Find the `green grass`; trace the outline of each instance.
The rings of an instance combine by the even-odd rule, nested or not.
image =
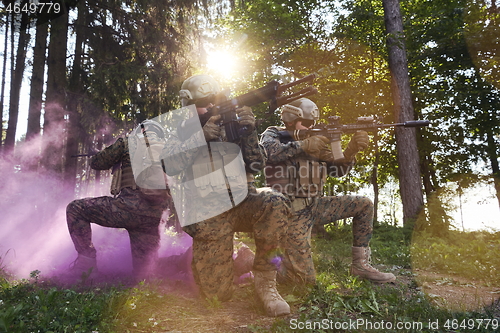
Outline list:
[[[0,332],[7,332],[85,332],[97,332],[99,327],[106,327],[106,319],[114,311],[114,307],[122,292],[115,288],[111,288],[104,290],[95,289],[89,290],[80,290],[59,288],[49,284],[35,283],[25,280],[9,282],[4,281],[0,287]]]
[[[377,285],[351,277],[348,273],[352,234],[349,226],[328,228],[331,240],[317,239],[313,241],[318,284],[310,290],[305,299],[298,293],[295,298],[303,300],[298,306],[298,314],[296,323],[309,321],[318,325],[311,330],[306,326],[302,329],[291,330],[291,322],[283,322],[272,331],[281,332],[326,332],[337,325],[363,321],[367,324],[358,326],[353,330],[352,326],[344,330],[339,326],[339,331],[374,332],[401,332],[402,330],[379,325],[383,323],[410,325],[403,332],[470,332],[472,326],[476,332],[493,332],[492,325],[477,327],[482,319],[496,318],[496,323],[500,323],[499,312],[492,307],[468,312],[458,312],[436,306],[432,299],[423,293],[415,280],[411,268],[417,266],[421,269],[439,273],[456,274],[468,278],[472,278],[480,276],[494,286],[500,286],[496,270],[500,265],[498,254],[500,233],[494,234],[483,232],[470,233],[450,232],[445,239],[422,234],[416,236],[411,244],[405,243],[404,230],[397,228],[383,225],[376,228],[371,244],[372,250],[372,261],[375,265],[383,263],[382,270],[391,271],[399,277],[395,285]],[[327,324],[322,326],[323,320],[328,320]],[[440,329],[435,329],[437,323]],[[298,324],[292,326],[298,328]]]
[[[391,271],[399,276],[397,284],[377,285],[349,276],[351,233],[349,226],[327,228],[332,239],[313,239],[313,256],[317,272],[317,285],[313,287],[297,286],[279,286],[280,292],[293,308],[292,316],[262,323],[259,319],[240,332],[325,332],[329,331],[358,332],[472,332],[466,325],[475,322],[474,332],[492,332],[492,326],[477,327],[480,319],[499,318],[498,309],[489,308],[460,312],[438,307],[417,285],[412,268],[447,274],[458,274],[470,278],[480,277],[492,286],[500,286],[497,270],[500,265],[498,253],[500,246],[500,233],[477,232],[473,233],[449,232],[447,237],[439,238],[424,234],[415,235],[412,242],[406,243],[402,229],[383,225],[376,228],[371,245],[374,264],[385,271]],[[4,273],[0,281],[0,332],[128,332],[203,331],[205,326],[221,327],[232,318],[222,316],[225,307],[217,302],[202,302],[165,291],[160,283],[141,284],[133,287],[121,285],[87,287],[80,285],[69,287],[59,287],[49,281],[41,281],[38,271],[34,271],[28,280],[11,280]],[[245,302],[252,297],[252,289],[240,289],[240,301]],[[379,325],[395,325],[399,323],[422,326],[402,330]],[[248,314],[258,313],[258,309],[249,301]],[[359,326],[341,327],[350,323]],[[439,330],[432,327],[439,322]]]
[[[496,286],[500,286],[500,256],[498,255],[500,248],[500,233],[473,232],[469,233],[464,233],[456,231],[449,231],[446,237],[433,237],[425,233],[422,233],[415,236],[411,249],[412,263],[414,267],[445,273],[456,274],[467,278],[474,279],[480,278],[490,284]]]

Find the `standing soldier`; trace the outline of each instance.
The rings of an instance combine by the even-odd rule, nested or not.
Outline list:
[[[276,286],[277,267],[272,263],[279,245],[286,233],[286,227],[290,214],[289,200],[281,194],[265,189],[256,189],[253,175],[264,168],[266,159],[265,152],[258,142],[254,115],[249,107],[243,107],[236,110],[239,116],[239,125],[246,129],[236,143],[228,143],[224,129],[217,122],[221,116],[212,116],[195,135],[187,135],[181,127],[168,138],[163,155],[167,173],[171,176],[179,175],[184,185],[184,197],[188,202],[183,228],[193,239],[193,253],[192,268],[195,280],[204,296],[222,301],[229,300],[234,290],[233,279],[233,240],[235,231],[253,232],[256,246],[256,253],[253,267],[255,290],[269,317],[290,314],[290,307],[277,291]],[[195,75],[185,80],[182,85],[180,95],[183,107],[195,104],[197,115],[205,114],[213,105],[215,96],[219,93],[219,84],[209,75]],[[239,160],[238,156],[242,156],[241,169],[237,167]]]
[[[145,136],[151,145],[160,146],[160,152],[165,142],[163,129],[159,123],[147,119],[130,135],[129,139],[119,138],[112,144],[92,157],[91,162],[91,168],[98,170],[107,170],[120,163],[122,167],[115,172],[111,190],[115,197],[107,196],[75,200],[67,205],[67,221],[68,229],[78,255],[72,268],[71,274],[76,278],[80,277],[84,272],[96,272],[96,250],[92,243],[91,223],[112,228],[123,228],[128,231],[131,245],[133,272],[135,278],[141,280],[153,273],[158,256],[160,236],[159,226],[163,211],[168,208],[168,197],[166,192],[152,195],[145,192],[136,184],[132,168],[131,156]]]
[[[344,153],[345,159],[340,163],[333,163],[333,155],[328,146],[329,140],[321,135],[311,136],[301,141],[287,141],[279,131],[290,131],[307,129],[313,126],[319,118],[319,111],[315,103],[305,97],[282,107],[280,116],[286,128],[270,127],[262,134],[261,143],[267,151],[268,159],[265,174],[267,185],[289,197],[292,202],[292,209],[294,216],[289,225],[285,245],[285,254],[280,276],[287,280],[315,284],[316,276],[312,258],[310,241],[313,224],[324,225],[343,218],[353,217],[353,240],[351,274],[379,283],[396,281],[392,273],[383,273],[369,265],[370,253],[369,242],[372,236],[373,222],[373,204],[368,197],[350,195],[342,196],[321,196],[324,182],[327,176],[339,177],[349,172],[355,162],[356,153],[368,147],[369,140],[368,134],[362,130],[355,133]]]

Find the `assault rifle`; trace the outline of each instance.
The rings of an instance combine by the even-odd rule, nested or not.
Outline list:
[[[247,106],[251,107],[264,102],[269,101],[269,109],[267,114],[272,114],[278,107],[292,102],[300,98],[312,95],[317,93],[317,89],[310,85],[296,92],[285,95],[283,93],[294,86],[314,80],[318,76],[315,74],[311,74],[303,78],[286,84],[281,84],[275,80],[268,82],[265,86],[231,99],[227,99],[221,94],[209,96],[196,101],[197,106],[207,105],[210,103],[216,104],[212,107],[207,109],[209,111],[202,115],[198,115],[202,128],[212,116],[221,115],[219,125],[225,127],[226,136],[229,142],[234,142],[242,135],[249,131],[245,128],[239,126],[236,109],[240,107]],[[180,123],[177,131],[180,139],[185,140],[191,136],[199,127],[197,118],[192,118]]]
[[[69,156],[72,158],[87,157],[91,157],[97,154],[99,152],[92,152],[94,153],[81,154],[73,155]],[[114,175],[116,171],[120,169],[121,165],[121,162],[117,162],[119,163],[114,164],[112,168],[111,174]]]
[[[81,154],[73,155],[69,156],[72,158],[85,157],[90,157],[95,155],[97,153],[89,153],[87,154]]]
[[[342,124],[339,116],[328,116],[329,123],[316,125],[314,128],[302,130],[294,130],[293,132],[285,131],[280,131],[279,134],[283,141],[296,141],[303,140],[313,135],[322,135],[330,139],[332,151],[334,157],[334,161],[344,159],[344,157],[341,145],[341,135],[344,133],[353,133],[360,130],[371,132],[377,131],[381,129],[392,127],[420,127],[427,126],[431,123],[426,120],[407,121],[402,123],[384,124],[379,122],[373,117],[358,117],[356,124]]]

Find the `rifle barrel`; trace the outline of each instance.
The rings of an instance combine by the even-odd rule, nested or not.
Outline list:
[[[306,76],[301,79],[285,84],[280,85],[279,88],[278,93],[280,93],[284,91],[289,88],[302,83],[305,82],[311,81],[317,78],[318,75],[314,73]]]
[[[428,126],[430,125],[430,121],[426,120],[417,120],[415,121],[407,121],[403,123],[404,125],[402,126],[407,127],[419,127]]]
[[[430,121],[426,120],[417,120],[413,121],[408,121],[400,123],[386,124],[377,124],[379,128],[383,128],[400,126],[407,127],[419,127],[428,126],[430,125]]]
[[[297,92],[284,96],[278,98],[277,102],[277,106],[281,106],[289,103],[297,99],[312,95],[316,93],[317,93],[317,89],[311,86],[307,86],[309,87],[304,88]]]
[[[378,123],[366,124],[351,124],[341,125],[337,127],[329,127],[315,128],[300,130],[296,130],[292,132],[285,131],[281,131],[280,135],[288,139],[301,140],[306,138],[311,135],[321,135],[328,136],[337,131],[341,133],[351,133],[355,132],[359,130],[372,131],[376,131],[380,129],[385,129],[385,128],[401,126],[406,127],[419,127],[426,126],[430,125],[430,121],[424,120],[418,120],[414,121],[409,121],[401,123],[383,124]]]

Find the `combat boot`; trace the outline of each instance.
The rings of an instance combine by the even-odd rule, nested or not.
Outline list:
[[[275,317],[290,314],[290,307],[285,300],[281,297],[276,288],[276,271],[254,271],[254,277],[255,291],[259,299],[263,304],[265,309],[268,316]]]
[[[381,283],[385,283],[394,282],[396,279],[395,275],[391,273],[383,273],[372,267],[370,263],[371,255],[371,249],[368,247],[356,247],[352,246],[352,263],[350,271],[352,275],[358,276],[364,278],[373,282]]]
[[[139,258],[133,256],[132,261],[133,270],[132,272],[133,278],[137,283],[141,281],[148,280],[148,281],[155,278],[155,274],[157,270],[158,257],[157,253]]]
[[[97,273],[97,267],[96,258],[89,257],[79,254],[77,258],[71,265],[68,273],[64,274],[62,277],[70,282],[75,282],[81,279],[85,281],[87,279],[96,277]]]

